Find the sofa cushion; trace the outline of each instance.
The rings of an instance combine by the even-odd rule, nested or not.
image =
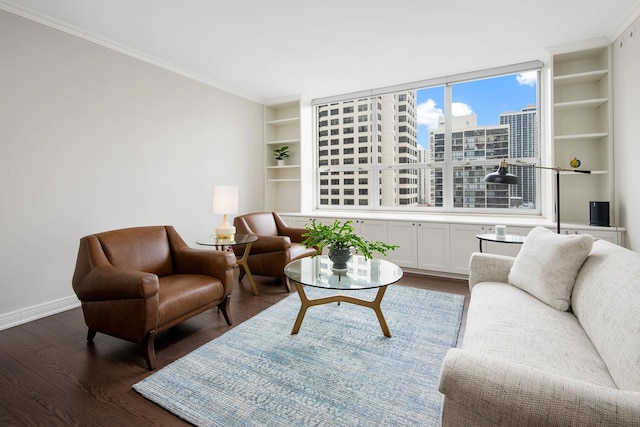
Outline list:
[[[570,312],[557,310],[541,302],[531,295],[507,283],[491,282],[483,282],[475,285],[472,290],[462,348],[476,353],[494,357],[544,371],[551,374],[600,385],[606,387],[617,388],[607,367],[575,316]]]
[[[572,296],[572,309],[608,367],[611,375],[619,388],[640,392],[640,254],[603,240],[595,241],[592,252],[578,274]]]
[[[579,270],[592,248],[593,238],[589,235],[560,235],[542,227],[537,227],[529,232],[515,261],[508,276],[508,282],[529,293],[545,303],[559,310],[565,311],[569,308],[571,293]]]

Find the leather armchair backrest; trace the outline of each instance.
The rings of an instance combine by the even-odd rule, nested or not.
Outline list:
[[[98,239],[107,258],[113,266],[124,269],[142,271],[155,274],[159,277],[173,274],[174,270],[172,262],[171,251],[165,226],[151,226],[122,229],[95,234]]]
[[[264,236],[279,236],[277,225],[273,215],[271,212],[260,212],[258,213],[252,213],[240,216],[235,218],[234,221],[238,230],[237,232],[246,232]],[[245,231],[239,231],[245,226],[249,229]],[[238,225],[242,225],[239,228]]]

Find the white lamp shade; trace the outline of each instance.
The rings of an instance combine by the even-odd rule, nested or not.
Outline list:
[[[213,191],[213,214],[234,214],[238,212],[238,186],[221,185],[215,185]]]

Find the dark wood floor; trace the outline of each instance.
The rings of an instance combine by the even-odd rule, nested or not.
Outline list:
[[[179,426],[188,424],[132,391],[132,385],[150,375],[137,345],[101,334],[97,335],[92,345],[86,343],[86,329],[81,310],[78,308],[12,328],[0,331],[0,426],[117,426],[124,425],[147,426]],[[217,337],[229,329],[220,313],[211,309],[158,336],[156,340],[157,366],[161,368]],[[272,278],[255,277],[261,295],[254,298],[247,283],[236,284],[232,297],[231,312],[235,326],[287,296],[283,286],[276,286]],[[461,335],[463,334],[469,294],[466,281],[438,278],[406,273],[399,285],[451,292],[466,295]]]

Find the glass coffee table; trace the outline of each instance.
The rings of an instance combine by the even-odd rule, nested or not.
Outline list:
[[[286,265],[284,271],[288,284],[293,283],[299,295],[302,304],[291,333],[296,334],[298,333],[306,312],[309,307],[337,302],[345,302],[373,309],[377,317],[383,333],[387,337],[392,337],[380,306],[388,285],[395,283],[402,277],[403,272],[400,267],[388,261],[380,259],[366,260],[363,256],[353,255],[345,270],[332,270],[332,263],[325,254],[314,257],[308,257],[296,260]],[[314,299],[309,299],[304,291],[305,286],[320,288],[337,291],[337,295]],[[373,301],[369,301],[342,294],[342,291],[354,291],[364,289],[378,289],[376,296]]]

